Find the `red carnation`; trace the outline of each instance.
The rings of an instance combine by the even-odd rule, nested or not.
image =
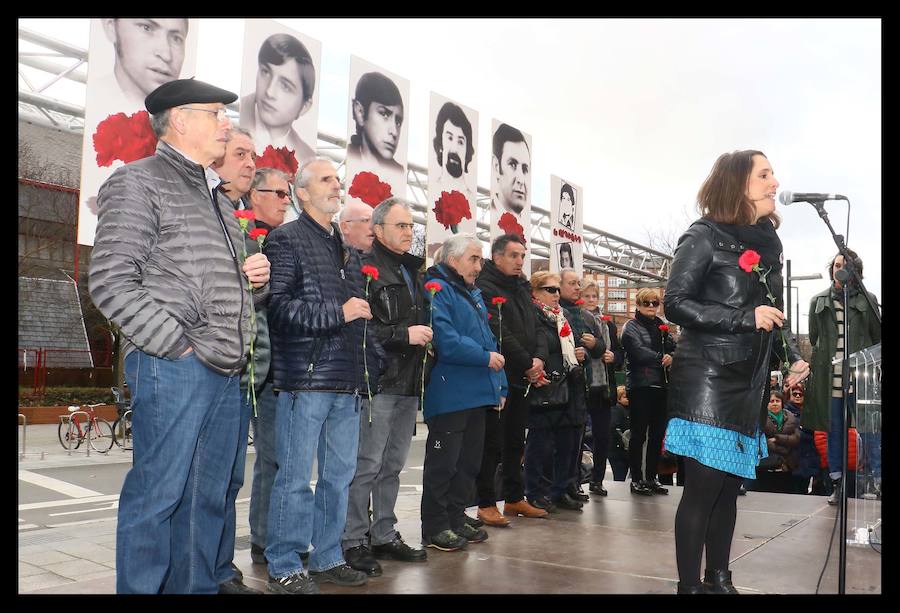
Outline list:
[[[233,213],[236,218],[241,219],[245,219],[249,221],[255,220],[255,214],[252,210],[246,209],[241,210],[237,210]]]
[[[257,240],[261,237],[265,237],[268,233],[268,230],[264,228],[256,228],[249,233],[249,238],[252,240]]]
[[[351,197],[357,198],[373,208],[388,198],[393,196],[390,185],[381,181],[378,175],[368,171],[363,171],[356,174],[353,179],[350,188],[348,192]]]
[[[491,313],[488,313],[487,315],[487,319],[490,320],[492,317]]]
[[[432,295],[442,290],[442,286],[438,282],[434,281],[430,281],[424,284],[424,288],[428,291],[432,293]]]
[[[518,222],[515,216],[509,212],[505,212],[498,221],[498,226],[505,233],[518,235],[524,240],[526,240],[524,233],[524,229]]]
[[[495,296],[491,301],[492,305],[501,305],[507,302],[507,298],[500,296]]]
[[[257,169],[269,167],[283,171],[293,180],[299,166],[297,159],[293,150],[286,147],[273,148],[270,144],[265,149],[262,155],[257,158],[255,164]]]
[[[371,280],[377,280],[379,276],[379,270],[374,266],[370,265],[366,265],[361,268],[361,272]]]
[[[669,328],[666,324],[662,324],[658,326],[660,331],[663,333],[665,333],[669,332]]]
[[[459,191],[454,190],[449,193],[442,190],[440,197],[435,203],[434,211],[436,220],[446,228],[456,234],[458,224],[464,219],[472,219],[470,205],[466,197]]]
[[[612,320],[611,316],[605,315],[601,316],[601,318],[602,321],[610,321]]]
[[[584,304],[586,302],[582,299],[577,299],[574,304],[579,306]]]
[[[569,336],[571,333],[571,329],[567,320],[563,325],[559,333],[559,336],[563,338]]]
[[[157,138],[150,125],[148,111],[140,111],[128,116],[123,113],[117,113],[109,116],[99,123],[93,137],[93,145],[96,152],[97,165],[101,167],[108,167],[116,160],[128,163],[153,155],[157,144]]]
[[[755,269],[760,261],[760,256],[755,250],[746,250],[740,257],[738,263],[741,268],[746,272],[750,272]]]

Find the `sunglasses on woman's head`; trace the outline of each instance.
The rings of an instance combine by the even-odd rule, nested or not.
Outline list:
[[[540,289],[552,294],[556,294],[560,292],[560,287],[556,286],[542,286]]]
[[[646,301],[641,301],[641,305],[645,307],[657,307],[661,304],[658,300],[654,300],[648,301],[644,300]]]

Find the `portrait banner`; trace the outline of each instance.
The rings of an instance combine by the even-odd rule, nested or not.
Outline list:
[[[550,188],[551,217],[550,222],[551,229],[550,270],[556,272],[564,268],[574,268],[579,276],[583,276],[583,192],[582,188],[555,175],[551,175]]]
[[[355,56],[351,56],[349,96],[348,139],[345,174],[346,198],[345,205],[355,199],[373,207],[392,195],[406,200],[408,127],[405,121],[408,111],[410,92],[409,81]]]
[[[526,277],[530,276],[531,230],[530,210],[531,202],[532,145],[530,136],[511,126],[493,118],[492,122],[491,207],[490,224],[492,242],[497,236],[507,233],[513,233],[522,236],[526,241],[527,252],[522,272]]]
[[[477,208],[477,144],[478,112],[433,92],[431,92],[428,131],[428,198],[426,231],[427,241],[427,264],[431,264],[435,252],[446,239],[457,233],[475,233]]]
[[[154,154],[157,142],[144,103],[146,96],[162,84],[173,80],[194,76],[196,62],[198,20],[182,18],[104,18],[90,20],[89,57],[86,92],[77,238],[77,244],[93,246],[97,223],[97,194],[100,187],[118,167]]]
[[[315,157],[317,138],[321,65],[321,42],[271,20],[247,19],[245,26],[240,95],[240,126],[252,133],[257,155],[264,158],[263,165],[275,166],[293,176],[302,163]],[[286,167],[281,160],[288,160]]]

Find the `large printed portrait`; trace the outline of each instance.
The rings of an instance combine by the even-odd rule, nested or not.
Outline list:
[[[180,78],[193,77],[196,60],[197,26],[195,20],[183,18],[114,18],[92,19],[90,26],[89,59],[85,106],[85,119],[77,243],[93,246],[97,220],[96,196],[100,186],[120,165],[154,154],[157,140],[151,129],[144,103],[146,96],[162,84]]]
[[[408,126],[406,121],[409,96],[409,81],[351,55],[350,80],[350,95],[345,182],[348,188],[347,199],[355,198],[373,207],[391,195],[406,198],[406,177]]]
[[[531,137],[514,127],[494,119],[492,124],[491,197],[491,240],[504,233],[513,233],[522,236],[526,241],[528,252],[523,272],[526,276],[530,275],[530,207],[530,200],[532,165]]]
[[[574,268],[581,276],[583,267],[583,224],[582,217],[583,205],[582,201],[583,193],[582,188],[555,175],[551,175],[550,189],[551,213],[551,256],[550,269],[556,271],[566,268]]]
[[[292,152],[298,165],[315,157],[320,84],[321,44],[317,41],[272,21],[264,20],[246,20],[240,106],[240,126],[252,132],[258,155],[263,155],[267,147],[285,148]]]
[[[432,92],[431,98],[428,129],[429,144],[427,238],[427,254],[430,261],[438,247],[448,238],[456,233],[474,233],[476,229],[477,159],[477,138],[478,112]]]

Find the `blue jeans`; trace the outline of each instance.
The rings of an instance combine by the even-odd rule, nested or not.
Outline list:
[[[581,428],[565,426],[553,428],[529,428],[525,449],[525,493],[529,500],[545,497],[555,500],[563,497],[573,480],[573,471],[577,466],[574,461],[581,435]]]
[[[267,541],[267,521],[271,492],[277,469],[275,424],[276,418],[276,396],[271,382],[268,382],[257,395],[257,416],[251,418],[256,456],[254,464],[249,513],[249,520],[251,533],[250,542],[264,549]]]
[[[277,578],[304,571],[300,555],[314,546],[309,558],[309,570],[321,572],[345,563],[342,553],[341,540],[346,518],[349,486],[355,473],[359,432],[359,397],[351,394],[327,392],[282,392],[278,396],[276,415],[276,452],[278,468],[271,495],[268,522],[267,546],[265,552],[270,575]],[[318,464],[318,478],[314,494],[309,484],[314,457]]]
[[[218,593],[218,583],[214,575],[219,543],[224,528],[226,494],[238,443],[239,378],[219,375],[208,368],[192,353],[173,361],[155,357],[135,349],[125,360],[125,378],[132,392],[133,424],[133,465],[125,477],[119,500],[116,551],[117,593]]]
[[[220,584],[228,581],[236,576],[231,566],[234,557],[236,529],[236,510],[235,506],[238,493],[243,486],[244,481],[248,435],[250,418],[253,412],[252,399],[248,401],[246,389],[240,388],[240,406],[238,444],[233,464],[230,482],[226,496],[225,517],[224,529],[220,543],[215,572],[216,580]]]

